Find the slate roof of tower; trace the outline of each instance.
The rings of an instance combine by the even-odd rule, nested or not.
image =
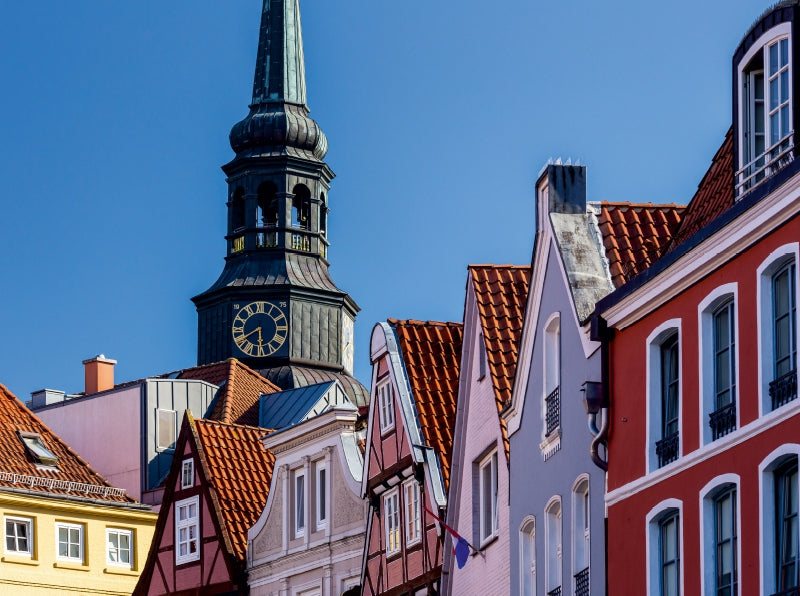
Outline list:
[[[82,458],[53,432],[4,386],[0,383],[0,487],[20,489],[37,493],[86,498],[125,504],[138,503],[123,491],[112,486]],[[39,467],[20,439],[18,431],[38,434],[44,446],[58,458],[56,471]],[[20,475],[28,478],[14,478],[9,475]],[[77,483],[71,487],[64,484]]]
[[[687,207],[683,217],[683,221],[669,249],[673,249],[704,227],[734,204],[734,169],[733,128],[728,131],[722,144],[714,156],[711,165],[698,185],[698,189]]]
[[[459,323],[388,319],[388,323],[394,328],[402,355],[423,438],[428,445],[439,455],[445,492],[449,486],[450,468],[452,456],[456,409],[458,394],[459,366],[463,335],[463,325]]]
[[[242,425],[226,424],[211,420],[193,419],[187,415],[198,451],[203,473],[215,497],[214,501],[226,544],[229,544],[230,553],[241,561],[246,561],[247,531],[256,522],[266,505],[275,458],[263,445],[261,439],[270,430]]]
[[[358,406],[368,405],[370,400],[369,392],[360,382],[350,375],[344,372],[335,372],[316,368],[293,365],[287,365],[259,371],[277,386],[288,388],[297,388],[336,380],[344,390],[351,402]]]
[[[616,289],[636,275],[649,267],[664,254],[681,223],[685,207],[674,204],[633,203],[625,202],[600,202],[597,220],[613,285]]]
[[[507,461],[509,456],[509,443],[506,421],[499,414],[510,401],[516,372],[520,338],[522,333],[524,314],[531,273],[531,266],[493,265],[470,265],[469,270],[475,291],[489,368],[494,390],[498,413]]]

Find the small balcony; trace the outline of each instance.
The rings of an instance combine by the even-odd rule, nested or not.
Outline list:
[[[660,468],[678,459],[679,443],[679,433],[676,432],[656,442],[656,453]]]
[[[561,596],[562,592],[561,586],[559,586],[547,592],[547,596]]]
[[[788,134],[741,168],[735,175],[735,195],[737,200],[755,188],[770,176],[786,166],[794,160],[794,147],[793,130]]]
[[[712,439],[715,440],[730,433],[736,429],[736,402],[724,406],[709,415],[709,423],[712,433]]]
[[[797,370],[795,369],[770,382],[769,387],[769,393],[772,403],[773,410],[797,398]]]
[[[546,430],[545,436],[548,437],[560,427],[560,396],[559,387],[557,387],[545,398],[546,414],[545,412]]]
[[[800,596],[800,587],[794,587],[774,593],[772,596]]]
[[[578,573],[574,575],[575,585],[575,596],[589,596],[590,592],[589,581],[589,568],[587,567]]]

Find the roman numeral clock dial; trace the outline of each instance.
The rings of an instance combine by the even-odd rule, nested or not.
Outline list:
[[[288,331],[288,324],[285,311],[286,302],[273,303],[268,301],[254,301],[242,307],[234,305],[236,313],[232,327],[232,335],[235,346],[244,354],[251,357],[266,357],[271,356],[281,349],[285,343]]]

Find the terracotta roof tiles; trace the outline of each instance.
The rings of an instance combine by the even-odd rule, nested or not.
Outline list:
[[[126,503],[136,503],[136,500],[128,496],[120,489],[115,489],[98,473],[40,420],[17,398],[0,383],[0,487],[22,488],[36,492],[79,497]],[[57,456],[57,469],[51,469],[38,465],[19,437],[18,431],[38,434],[45,448]],[[58,481],[77,483],[72,489],[60,488]],[[8,478],[10,474],[25,476],[26,479],[19,479]],[[106,487],[112,491],[105,491]]]
[[[190,419],[201,456],[204,474],[216,497],[219,519],[230,542],[231,554],[245,562],[248,530],[258,519],[266,505],[275,458],[263,445],[261,438],[270,431],[261,428],[232,424],[226,424],[210,420]]]
[[[439,457],[445,491],[448,488],[458,392],[459,368],[463,334],[463,325],[459,323],[447,323],[389,319],[389,323],[395,329],[409,379],[410,387],[415,402],[422,434],[427,444],[435,450]]]
[[[510,401],[516,372],[518,353],[531,272],[531,266],[493,265],[470,265],[469,270],[475,291],[489,368],[492,381],[507,461],[509,456],[509,442],[506,422],[499,414]]]
[[[618,288],[634,276],[647,268],[664,253],[681,223],[685,207],[673,204],[632,203],[626,202],[600,202],[597,219],[613,284]]]

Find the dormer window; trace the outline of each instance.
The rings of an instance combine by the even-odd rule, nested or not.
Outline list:
[[[781,23],[763,34],[749,49],[739,63],[739,120],[740,124],[739,145],[739,159],[736,178],[736,196],[740,197],[791,160],[794,143],[791,107],[791,77],[790,59],[791,53],[790,23]]]
[[[47,449],[38,433],[18,431],[18,435],[23,443],[27,451],[37,463],[44,466],[53,467],[57,466],[58,461],[58,457],[48,449]]]

